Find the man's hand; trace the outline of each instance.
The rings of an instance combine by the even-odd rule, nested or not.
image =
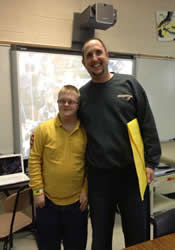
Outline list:
[[[34,200],[35,204],[36,207],[43,208],[45,205],[45,197],[44,192],[43,194],[37,195],[34,196]]]
[[[32,131],[32,134],[30,136],[30,147],[31,149],[34,143],[34,131]]]
[[[147,181],[148,184],[152,184],[151,183],[154,179],[154,170],[152,168],[146,167],[146,171]]]
[[[87,194],[86,194],[83,190],[80,195],[80,210],[83,211],[87,208],[88,202]]]

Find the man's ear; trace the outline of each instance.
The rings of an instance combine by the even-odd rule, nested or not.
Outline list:
[[[85,67],[85,63],[83,58],[82,61],[82,63]]]
[[[107,60],[109,63],[109,52],[106,52]]]

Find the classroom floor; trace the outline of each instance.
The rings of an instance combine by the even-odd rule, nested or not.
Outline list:
[[[15,236],[14,241],[14,245],[13,250],[37,250],[37,248],[35,240],[33,236],[30,232],[26,231],[25,232],[17,233]],[[120,220],[119,216],[117,215],[114,231],[113,242],[113,250],[120,250],[124,248],[124,244],[123,235],[121,231]],[[90,222],[89,220],[88,233],[88,239],[87,246],[86,250],[91,250],[91,229]],[[2,244],[0,241],[0,249],[2,249]],[[119,222],[116,221],[118,220]]]
[[[35,241],[34,237],[31,232],[27,231],[23,231],[25,232],[16,233],[14,239],[14,245],[13,250],[37,250],[36,242]],[[121,224],[120,215],[116,214],[115,224],[114,228],[113,241],[113,250],[120,250],[124,248],[124,240],[121,228]],[[88,239],[87,246],[86,250],[91,250],[91,233],[92,233],[90,220],[89,218],[88,229]],[[3,211],[2,200],[3,198],[1,194],[0,199],[0,213],[4,212]],[[0,250],[2,249],[2,242],[0,242]]]

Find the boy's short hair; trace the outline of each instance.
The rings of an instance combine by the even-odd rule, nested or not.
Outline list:
[[[64,85],[60,90],[58,93],[58,99],[62,93],[67,92],[72,92],[76,93],[78,97],[78,102],[80,99],[80,91],[78,90],[79,89],[72,85]]]

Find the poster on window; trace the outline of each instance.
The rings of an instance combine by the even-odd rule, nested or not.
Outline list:
[[[175,40],[175,11],[157,11],[157,24],[158,40],[163,41],[171,41]]]

